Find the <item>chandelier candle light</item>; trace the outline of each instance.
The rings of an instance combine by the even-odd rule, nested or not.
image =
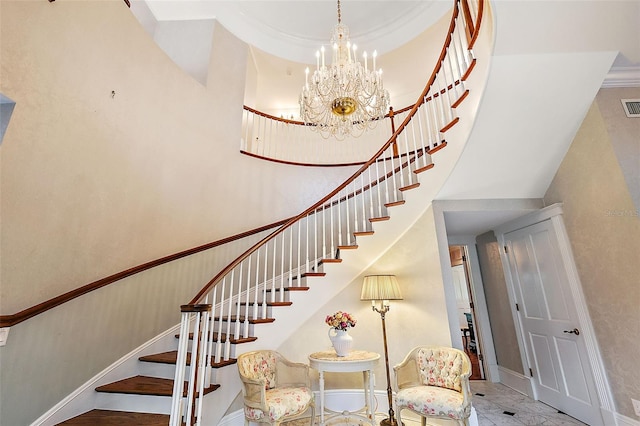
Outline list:
[[[362,63],[357,58],[357,46],[350,43],[349,28],[341,22],[340,0],[337,0],[338,22],[334,29],[331,41],[333,49],[331,66],[325,64],[325,50],[324,45],[316,54],[316,69],[310,77],[309,67],[305,71],[305,82],[299,100],[301,117],[305,124],[322,134],[324,138],[334,137],[341,140],[348,136],[359,137],[366,129],[375,127],[379,119],[384,118],[390,104],[389,92],[384,89],[382,78],[382,69],[376,70],[377,51],[373,52],[370,69],[368,55],[364,51]]]

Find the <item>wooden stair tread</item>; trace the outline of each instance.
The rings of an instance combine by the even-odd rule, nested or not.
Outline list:
[[[390,216],[385,216],[381,217],[375,217],[369,218],[369,221],[372,222],[385,221],[390,219]]]
[[[229,342],[232,344],[239,344],[252,342],[258,339],[256,337],[250,336],[246,337],[234,338],[233,336],[229,336]],[[228,337],[226,333],[218,334],[220,333],[215,332],[213,338],[213,342],[220,342],[225,343]],[[189,333],[189,339],[192,340],[193,338],[193,333]],[[180,337],[178,333],[174,337],[179,338]]]
[[[267,289],[266,291],[267,293],[275,291],[275,292],[282,291],[308,291],[309,289],[309,287],[283,287],[285,288]]]
[[[129,378],[103,385],[96,388],[98,392],[116,393],[139,394],[143,395],[172,396],[173,388],[173,380],[146,376],[134,376]]]
[[[260,318],[256,319],[252,318],[248,318],[244,316],[240,316],[232,315],[231,317],[225,316],[221,317],[217,316],[213,318],[216,321],[221,321],[225,322],[229,321],[234,322],[242,322],[247,321],[251,324],[268,323],[274,322],[276,318]]]
[[[100,392],[158,396],[171,397],[173,392],[173,386],[174,380],[147,376],[139,376],[131,377],[104,385],[97,387],[96,391]],[[219,388],[219,385],[212,385],[208,388],[203,392],[206,394]],[[186,396],[186,381],[185,384],[185,391],[184,395]]]
[[[374,234],[374,231],[357,231],[359,232],[354,232],[354,236],[369,236]]]
[[[301,275],[304,277],[323,277],[327,274],[324,272],[308,272]],[[321,262],[322,264],[322,261]]]
[[[290,306],[294,303],[289,301],[284,301],[280,302],[276,301],[277,302],[266,302],[266,305],[271,307],[284,306]],[[241,306],[247,306],[262,305],[262,302],[242,302],[238,304]]]
[[[399,188],[399,189],[401,192],[410,190],[416,188],[420,186],[420,183],[418,182],[416,183]]]
[[[338,249],[341,250],[353,250],[358,248],[358,245],[344,245],[342,246],[338,246]]]
[[[417,174],[421,173],[425,171],[429,170],[434,167],[434,163],[430,163],[430,164],[421,168],[414,170],[414,173]]]
[[[139,358],[140,361],[157,363],[168,364],[176,364],[177,356],[177,351],[170,351],[166,352],[160,353],[143,356]],[[213,355],[212,358],[212,368],[218,368],[236,363],[238,361],[232,357],[228,360],[224,360],[217,363],[213,362]],[[187,353],[187,365],[190,365],[191,361],[191,353]]]
[[[443,141],[438,145],[426,151],[430,155],[442,149],[447,146],[447,142],[445,141]],[[453,120],[456,121],[458,120]]]
[[[89,411],[58,424],[68,426],[115,426],[128,425],[151,426],[167,426],[171,416],[162,414],[142,413],[121,411],[103,410],[96,409]]]
[[[390,207],[397,206],[405,204],[405,200],[400,200],[396,201],[383,204],[386,206],[384,207]]]

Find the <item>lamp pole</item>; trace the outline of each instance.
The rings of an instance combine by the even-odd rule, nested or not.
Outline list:
[[[380,314],[382,322],[383,338],[385,358],[386,375],[387,383],[387,391],[389,411],[389,417],[380,422],[380,426],[398,426],[399,424],[396,420],[394,415],[393,404],[392,387],[391,389],[390,372],[387,343],[385,319],[385,315],[389,310],[389,305],[385,305],[381,303],[382,308],[380,309],[372,305],[372,309]]]

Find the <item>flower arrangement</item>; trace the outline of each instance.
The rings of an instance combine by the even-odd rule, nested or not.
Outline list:
[[[332,315],[328,315],[325,320],[326,324],[335,329],[345,331],[351,327],[355,327],[357,321],[352,315],[346,312],[338,311]]]

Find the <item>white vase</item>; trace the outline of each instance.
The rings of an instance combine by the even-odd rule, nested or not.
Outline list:
[[[348,356],[352,346],[353,338],[348,334],[347,330],[337,330],[333,328],[329,328],[329,337],[331,341],[336,353],[339,357],[343,357]],[[336,334],[331,334],[333,330]]]

